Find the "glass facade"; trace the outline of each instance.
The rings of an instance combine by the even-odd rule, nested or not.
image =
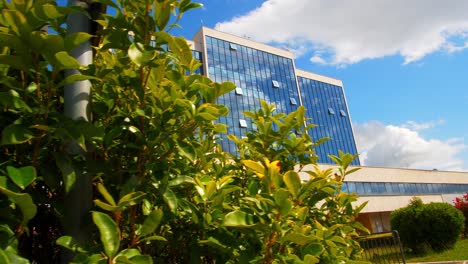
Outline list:
[[[308,131],[314,141],[326,137],[331,139],[323,143],[316,148],[317,155],[319,156],[319,163],[333,163],[328,154],[338,155],[338,149],[346,153],[357,154],[357,151],[345,98],[343,88],[339,86],[310,79],[304,77],[298,76],[298,81],[301,92],[302,103],[306,109],[306,116],[311,119],[307,122],[318,125]],[[361,165],[358,158],[352,162],[352,165]]]
[[[360,196],[389,195],[405,195],[409,196],[414,195],[447,194],[460,194],[468,192],[468,184],[450,184],[428,183],[408,183],[386,182],[345,182],[342,187],[343,191],[350,193],[355,193]]]
[[[197,59],[198,60],[203,64],[203,59],[202,52],[198,51],[192,50],[192,54],[193,58]],[[203,66],[201,66],[193,73],[197,74],[201,74],[201,75],[205,74],[203,72]]]
[[[253,111],[260,108],[260,98],[271,104],[275,104],[277,111],[287,113],[294,111],[298,107],[297,103],[293,104],[293,102],[299,102],[299,96],[292,59],[280,56],[260,50],[219,39],[210,36],[206,36],[206,49],[208,61],[208,76],[213,80],[217,82],[229,81],[235,83],[238,89],[224,95],[218,99],[218,103],[227,105],[230,110],[228,117],[221,117],[220,122],[228,125],[228,134],[233,134],[240,138],[244,135],[246,131],[253,129],[252,124],[249,119],[244,117],[243,111]],[[237,152],[234,143],[229,141],[226,137],[222,137],[221,143],[224,150],[233,153]]]
[[[243,111],[253,111],[260,108],[259,100],[262,99],[271,104],[275,104],[278,112],[289,113],[295,110],[302,103],[306,109],[306,115],[310,122],[318,126],[307,131],[315,141],[326,136],[331,139],[316,147],[316,152],[319,157],[318,163],[333,163],[328,154],[338,155],[338,150],[356,155],[357,151],[342,87],[299,76],[297,76],[297,83],[292,59],[236,43],[206,35],[204,42],[206,50],[206,74],[215,82],[231,81],[238,87],[233,91],[218,98],[218,103],[227,105],[231,113],[226,117],[222,117],[217,121],[228,126],[227,134],[233,134],[240,138],[249,130],[254,129],[253,124],[243,115]],[[236,152],[235,144],[227,139],[225,135],[221,137],[221,144],[224,150],[232,153]],[[202,53],[194,50],[194,57],[202,61]],[[355,159],[351,165],[360,165],[359,159]],[[301,90],[299,95],[298,84]],[[201,68],[199,73],[203,73]]]

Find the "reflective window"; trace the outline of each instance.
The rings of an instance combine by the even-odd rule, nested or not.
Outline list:
[[[247,127],[247,123],[246,120],[242,119],[239,119],[239,126],[243,128],[246,128]]]
[[[272,86],[275,88],[279,88],[280,86],[278,82],[279,81],[273,80],[272,82]]]
[[[462,194],[468,192],[468,184],[446,184],[424,183],[401,183],[389,182],[385,183],[373,182],[345,182],[346,186],[346,190],[350,193],[356,193],[359,195],[415,195],[444,194]]]
[[[230,46],[230,50],[237,50],[237,46],[235,44],[231,43],[229,44]]]

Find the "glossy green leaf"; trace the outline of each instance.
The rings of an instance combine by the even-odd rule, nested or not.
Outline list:
[[[101,201],[97,199],[95,201],[94,199],[94,204],[100,208],[107,211],[113,212],[122,210],[123,208],[119,206],[109,204]]]
[[[167,239],[161,236],[153,235],[155,236],[147,236],[142,239],[141,239],[137,242],[139,243],[154,241],[162,241],[167,242]]]
[[[68,53],[64,51],[60,51],[55,54],[55,59],[57,60],[58,64],[57,66],[59,70],[73,69],[77,69],[81,66],[77,59],[76,59],[68,54]]]
[[[30,195],[26,193],[16,193],[9,190],[3,187],[0,187],[0,193],[2,193],[9,197],[20,209],[23,215],[23,223],[25,224],[35,216],[37,211],[37,208],[32,199]]]
[[[8,250],[4,250],[0,248],[0,263],[5,264],[29,264],[30,262],[26,259],[16,254],[16,252],[13,252],[7,249]]]
[[[156,21],[156,25],[159,30],[160,31],[164,31],[169,21],[171,13],[171,5],[170,1],[155,1],[154,21],[155,20]]]
[[[289,233],[284,236],[283,236],[281,240],[284,242],[292,242],[296,244],[301,246],[306,245],[310,243],[311,238],[303,234],[292,232],[293,233]]]
[[[102,183],[98,183],[97,185],[97,189],[102,196],[110,205],[115,206],[116,206],[116,203],[113,197],[112,196],[105,187]]]
[[[88,252],[80,246],[79,247],[78,241],[76,241],[73,237],[69,236],[63,236],[59,238],[58,238],[56,242],[56,244],[66,248],[74,252],[79,252],[83,253]]]
[[[217,86],[217,96],[220,96],[224,94],[228,93],[236,88],[235,84],[231,82],[224,82]]]
[[[132,206],[140,202],[146,195],[145,193],[141,192],[137,191],[139,192],[134,192],[127,194],[120,199],[118,203],[119,206],[121,207],[125,207]]]
[[[216,193],[217,189],[216,185],[216,181],[212,180],[213,181],[209,181],[206,185],[205,192],[205,198],[209,200],[210,200],[215,193]]]
[[[316,264],[320,262],[320,259],[314,256],[310,255],[306,255],[304,258],[304,262],[302,263],[307,264]]]
[[[118,259],[118,257],[126,257],[128,259],[132,258],[132,257],[141,255],[141,254],[137,249],[129,248],[124,250],[123,250],[117,254],[116,259],[117,261]]]
[[[131,258],[130,259],[131,263],[134,264],[151,264],[153,263],[153,259],[149,256],[145,255],[137,255],[139,256],[135,256]]]
[[[183,184],[191,184],[189,185],[195,184],[195,180],[192,177],[188,176],[177,176],[176,178],[170,181],[169,182],[169,186],[177,186]]]
[[[261,163],[251,160],[243,160],[241,161],[243,165],[257,173],[263,174],[265,173],[265,169],[263,165]]]
[[[0,54],[0,64],[8,65],[16,69],[27,71],[29,66],[27,61],[25,61],[23,57],[19,56],[13,55]]]
[[[144,237],[152,233],[156,230],[160,224],[163,216],[163,211],[160,209],[156,209],[147,216],[145,220],[138,233],[140,237]]]
[[[172,41],[168,43],[169,47],[171,51],[172,52],[177,55],[177,57],[180,61],[181,64],[186,65],[190,65],[190,63],[192,59],[192,52],[188,44],[186,39],[182,37],[174,37]]]
[[[11,264],[12,263],[9,258],[5,251],[4,252],[1,248],[0,251],[0,263],[9,264]]]
[[[202,3],[198,3],[194,2],[195,3],[189,3],[188,5],[182,6],[180,8],[181,12],[186,12],[192,9],[194,9],[198,8],[203,7],[203,4]]]
[[[104,251],[109,258],[113,258],[117,253],[119,249],[120,245],[120,231],[116,224],[109,215],[99,212],[92,212],[93,221],[99,229],[101,242],[104,248]]]
[[[1,144],[3,145],[14,144],[21,144],[30,141],[34,136],[32,132],[26,127],[22,125],[16,124],[11,124],[3,129],[2,134],[2,140]]]
[[[298,173],[294,171],[288,171],[283,175],[283,179],[289,191],[290,191],[294,198],[298,198],[297,197],[300,192],[301,186],[301,181],[300,177]]]
[[[131,61],[137,65],[138,66],[143,66],[147,64],[152,60],[153,60],[155,55],[153,51],[145,50],[145,46],[141,43],[132,43],[129,48],[128,51],[128,55]]]
[[[255,219],[254,215],[241,211],[237,210],[229,213],[224,217],[223,224],[224,226],[235,227],[247,227],[251,226],[255,224]]]
[[[72,83],[87,80],[99,80],[101,79],[92,76],[79,74],[75,74],[68,76],[62,81],[57,85],[57,87],[61,87]]]
[[[36,171],[34,167],[30,166],[23,167],[19,168],[16,168],[12,166],[7,166],[7,172],[10,179],[19,187],[24,190],[30,184],[36,179]]]
[[[227,126],[224,124],[215,124],[213,131],[217,133],[226,133],[227,131]]]
[[[171,210],[173,212],[175,212],[177,210],[178,204],[177,197],[173,191],[169,188],[167,188],[165,193],[163,195],[164,200]]]
[[[186,158],[192,162],[194,161],[196,157],[196,153],[195,149],[192,144],[188,143],[184,141],[178,141],[177,144],[180,155]]]
[[[70,34],[65,37],[64,42],[65,48],[67,51],[71,51],[76,47],[81,44],[89,40],[89,39],[93,36],[85,32],[76,32],[71,34]]]
[[[57,7],[56,5],[48,4],[43,4],[39,5],[35,5],[34,14],[38,17],[45,20],[51,19],[51,20],[59,18],[65,16]]]
[[[5,108],[11,108],[21,110],[25,112],[31,113],[32,111],[28,104],[22,100],[17,92],[13,90],[8,91],[10,92],[0,92],[0,107],[2,106]],[[28,88],[32,86],[34,84],[31,84]]]
[[[208,239],[204,240],[200,240],[198,243],[202,245],[206,245],[212,248],[214,249],[212,250],[221,250],[226,252],[230,252],[231,249],[227,246],[223,244],[217,239],[213,237],[209,237]]]
[[[314,256],[319,256],[324,249],[324,248],[321,244],[317,243],[310,243],[304,248],[304,252],[305,252]]]
[[[274,196],[275,202],[278,207],[280,212],[282,216],[286,216],[290,211],[292,207],[292,204],[290,200],[289,199],[289,192],[288,192],[284,189],[279,189],[275,192]]]
[[[8,24],[10,29],[14,31],[18,36],[28,36],[31,32],[32,30],[24,14],[23,13],[16,10],[3,10],[2,14],[4,19],[6,20]]]
[[[204,120],[211,121],[213,121],[217,119],[218,117],[212,114],[204,112],[200,113],[198,113],[197,116]]]
[[[65,155],[61,155],[57,153],[57,154],[54,155],[56,162],[56,164],[62,173],[62,175],[65,187],[65,193],[69,193],[74,186],[76,181],[76,173],[71,161],[69,157]]]

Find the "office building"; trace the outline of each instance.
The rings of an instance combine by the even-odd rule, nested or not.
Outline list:
[[[332,163],[329,154],[337,155],[339,150],[353,154],[357,153],[350,117],[346,101],[342,81],[301,70],[295,68],[293,56],[291,52],[211,29],[202,27],[193,40],[194,55],[202,61],[203,67],[200,71],[213,80],[219,82],[230,81],[236,84],[237,88],[233,91],[220,97],[218,103],[227,105],[230,110],[229,116],[220,118],[220,122],[228,125],[228,134],[233,134],[240,138],[249,130],[256,129],[255,125],[248,119],[244,117],[243,111],[253,111],[260,108],[260,98],[275,106],[278,112],[289,113],[295,110],[301,105],[305,105],[308,122],[318,125],[308,131],[314,141],[327,136],[330,139],[316,148],[316,152],[319,158],[318,162],[327,164]],[[235,153],[235,144],[223,137],[221,143],[224,150]],[[352,165],[360,165],[357,158]]]
[[[286,113],[293,111],[301,104],[305,107],[309,122],[318,125],[307,132],[315,140],[326,137],[331,139],[315,149],[323,168],[334,167],[327,154],[337,154],[339,149],[352,154],[357,153],[350,117],[342,82],[336,79],[301,70],[295,68],[293,57],[291,52],[204,27],[198,31],[191,43],[195,57],[204,63],[198,73],[204,74],[216,82],[231,81],[238,87],[230,93],[222,96],[218,101],[230,108],[230,115],[219,120],[228,125],[228,133],[241,137],[248,129],[256,129],[254,124],[244,117],[243,111],[252,111],[260,107],[259,100],[262,99],[270,103],[274,103],[278,111]],[[344,191],[357,194],[359,198],[357,204],[368,202],[358,219],[372,232],[390,231],[390,213],[396,209],[406,206],[413,197],[420,197],[425,203],[434,202],[443,202],[452,203],[455,198],[468,191],[468,172],[432,171],[392,168],[361,167],[361,169],[347,177],[343,186]],[[225,151],[235,152],[235,145],[224,137],[221,143]],[[307,180],[309,175],[302,173],[303,180]],[[355,160],[353,164],[359,166],[359,160]]]

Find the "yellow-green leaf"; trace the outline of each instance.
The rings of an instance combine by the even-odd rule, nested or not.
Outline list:
[[[298,195],[300,191],[301,186],[301,182],[300,177],[298,173],[294,171],[289,171],[284,174],[283,179],[289,191],[290,191],[294,198],[296,198]]]
[[[108,258],[112,258],[116,255],[119,250],[120,244],[120,231],[116,224],[109,215],[99,212],[92,212],[93,221],[99,229],[101,242],[104,248],[104,251]]]

